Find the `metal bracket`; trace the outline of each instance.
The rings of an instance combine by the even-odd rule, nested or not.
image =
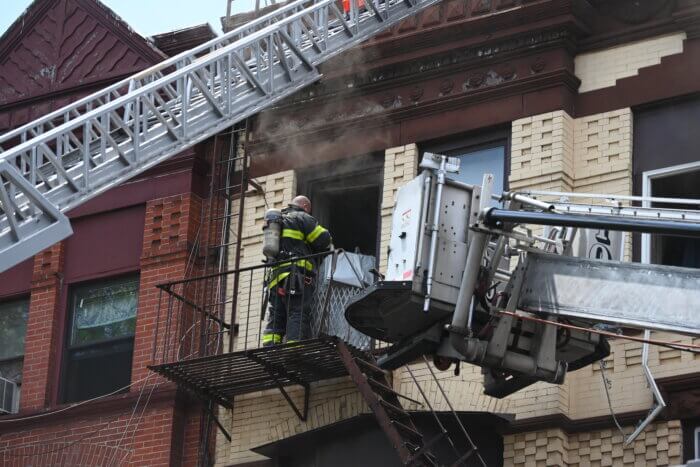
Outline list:
[[[642,363],[645,376],[653,394],[655,405],[650,411],[645,419],[640,422],[633,433],[625,440],[624,445],[626,446],[633,442],[638,436],[657,416],[666,406],[666,404],[648,365],[649,347],[649,343],[644,343],[643,348]],[[651,336],[651,332],[647,328],[644,335],[645,340],[649,340]]]
[[[253,354],[248,354],[247,357],[264,367],[268,370],[279,390],[292,409],[301,421],[307,421],[310,390],[310,385],[296,376],[279,367],[272,365]],[[285,389],[283,384],[279,380],[278,376],[281,376],[304,388],[304,401],[303,408],[300,410]]]
[[[219,429],[229,442],[233,441],[231,435],[225,428],[216,415],[213,410],[212,403],[205,404],[205,409],[210,417],[211,417]]]

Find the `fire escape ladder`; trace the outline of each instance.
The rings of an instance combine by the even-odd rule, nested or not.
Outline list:
[[[376,365],[373,358],[368,354],[362,358],[352,354],[343,342],[339,341],[337,347],[341,358],[351,378],[356,385],[361,395],[372,411],[379,425],[390,441],[404,465],[435,466],[439,465],[436,457],[429,452],[429,448],[440,439],[433,439],[425,443],[422,435],[413,422],[409,413],[404,410],[399,398],[409,399],[392,389],[387,377],[387,373]],[[419,402],[408,399],[415,403]]]

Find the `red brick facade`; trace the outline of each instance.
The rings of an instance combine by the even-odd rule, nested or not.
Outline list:
[[[205,142],[124,185],[117,187],[69,213],[74,231],[73,236],[34,257],[33,264],[24,263],[0,275],[0,303],[26,297],[29,301],[19,414],[0,416],[0,465],[100,465],[171,466],[198,464],[201,408],[197,402],[148,370],[153,358],[160,294],[156,284],[198,275],[201,261],[198,250],[193,250],[201,231],[208,167]],[[79,285],[127,275],[139,274],[139,288],[131,373],[131,387],[124,392],[75,405],[62,403],[72,290]],[[140,70],[157,62],[164,56],[126,26],[104,6],[92,0],[37,0],[0,41],[0,60],[13,50],[61,46],[63,27],[69,27],[74,18],[82,18],[82,24],[100,30],[101,48],[88,57],[115,64],[112,72],[103,76],[90,76],[78,82],[61,82],[61,95],[39,95],[28,91],[0,99],[0,133],[56,106],[83,95],[135,70],[123,64],[123,52],[138,57],[128,62]],[[58,44],[37,45],[33,27],[40,24],[42,34],[57,38]],[[47,52],[49,59],[64,62],[82,57],[57,57]],[[14,84],[24,82],[18,71],[11,76]],[[26,63],[27,67],[51,65]],[[113,42],[118,47],[102,47]]]
[[[27,329],[20,413],[16,416],[0,418],[0,465],[24,465],[31,460],[38,465],[50,465],[54,462],[69,462],[73,458],[90,462],[103,462],[102,456],[113,456],[122,459],[117,465],[193,465],[197,463],[201,411],[195,402],[178,393],[173,385],[157,377],[147,369],[153,358],[153,344],[160,295],[155,284],[185,278],[192,247],[199,228],[202,206],[202,199],[195,193],[188,192],[145,201],[146,216],[140,264],[140,286],[131,380],[134,384],[128,393],[115,395],[52,415],[53,411],[66,409],[67,404],[56,404],[61,374],[60,368],[65,336],[63,323],[68,309],[65,298],[72,284],[63,283],[64,265],[80,256],[65,256],[65,241],[35,256]],[[190,274],[197,271],[190,266]],[[142,183],[155,183],[151,180]]]

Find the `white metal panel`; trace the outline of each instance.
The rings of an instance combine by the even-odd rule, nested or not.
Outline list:
[[[389,246],[390,250],[386,277],[386,281],[409,281],[413,280],[416,264],[421,223],[424,216],[422,215],[423,191],[426,174],[422,174],[398,190],[393,213],[391,235]],[[423,253],[427,253],[426,248]]]

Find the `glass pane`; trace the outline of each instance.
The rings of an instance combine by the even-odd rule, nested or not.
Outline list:
[[[21,384],[22,378],[23,358],[18,359],[10,360],[0,362],[0,377],[7,379],[16,383]]]
[[[11,302],[0,304],[0,360],[10,359],[20,357],[24,354],[24,345],[29,304],[29,300],[20,300]]]
[[[63,392],[63,402],[75,402],[88,399],[113,392],[128,385],[131,379],[131,373],[133,349],[133,340],[128,340],[85,347],[69,350]]]
[[[460,172],[457,174],[449,174],[448,177],[468,184],[477,185],[481,185],[483,181],[483,176],[486,172],[494,175],[493,193],[498,194],[502,193],[504,185],[505,146],[498,146],[496,147],[455,154],[460,160]],[[498,203],[494,200],[491,204],[495,205]]]
[[[78,288],[73,297],[72,331],[70,345],[79,345],[100,342],[122,337],[133,336],[135,327],[139,283],[137,278],[129,278]]]

